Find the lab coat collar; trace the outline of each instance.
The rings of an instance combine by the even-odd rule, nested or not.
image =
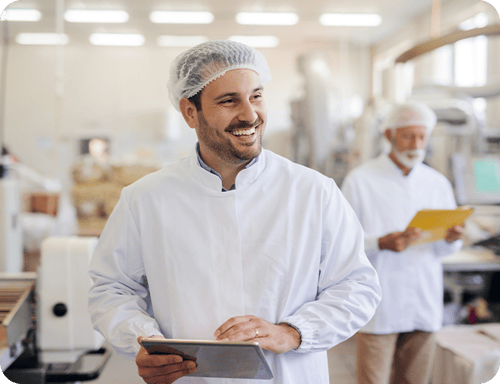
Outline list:
[[[198,160],[198,156],[196,151],[196,147],[195,145],[189,156],[190,167],[193,172],[194,177],[206,187],[210,190],[219,193],[230,193],[233,191],[222,192],[222,181],[220,177],[202,168]],[[254,164],[240,171],[236,178],[236,190],[242,189],[247,187],[255,181],[256,181],[265,168],[266,151],[263,148]]]

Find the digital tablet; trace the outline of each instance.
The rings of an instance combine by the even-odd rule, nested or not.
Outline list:
[[[182,356],[184,360],[194,360],[198,365],[196,372],[187,376],[227,378],[256,379],[268,380],[273,378],[273,374],[268,364],[261,348],[257,342],[226,342],[193,340],[171,339],[159,339],[145,338],[140,341],[149,354],[176,354]]]

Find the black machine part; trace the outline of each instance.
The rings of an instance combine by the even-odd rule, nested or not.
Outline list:
[[[62,383],[69,383],[91,381],[97,379],[103,370],[111,355],[110,350],[105,348],[99,348],[101,349],[89,351],[80,357],[78,361],[73,364],[39,364],[36,354],[30,353],[23,355],[3,373],[10,381],[20,384],[39,384]],[[89,356],[100,356],[98,363],[92,371],[80,371],[83,359]]]

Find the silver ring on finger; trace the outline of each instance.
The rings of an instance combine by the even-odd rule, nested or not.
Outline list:
[[[259,332],[256,328],[254,329],[255,333],[255,337],[258,337],[259,333]]]

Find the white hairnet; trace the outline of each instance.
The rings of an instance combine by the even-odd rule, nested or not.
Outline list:
[[[384,123],[381,127],[383,133],[388,129],[394,129],[412,126],[425,126],[429,135],[435,126],[437,121],[436,114],[426,105],[420,102],[413,101],[394,106],[387,116]]]
[[[201,91],[207,84],[228,72],[227,71],[235,69],[249,69],[254,71],[258,74],[263,85],[271,81],[270,69],[264,56],[259,52],[253,48],[238,42],[226,40],[217,40],[200,44],[184,52],[175,58],[170,67],[170,77],[167,85],[170,98],[175,108],[179,110],[179,100],[184,97],[189,98]]]

